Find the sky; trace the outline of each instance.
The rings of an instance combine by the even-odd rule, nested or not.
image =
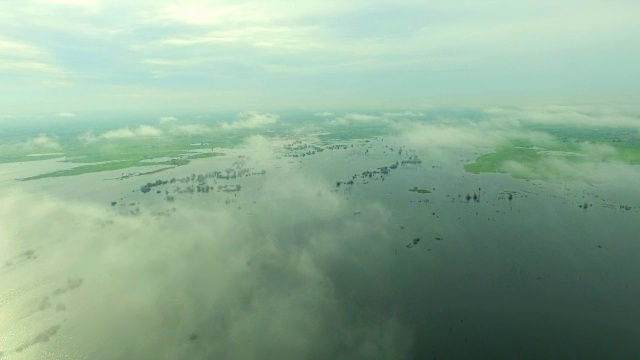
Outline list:
[[[494,1],[460,0],[408,1],[315,0],[303,1],[273,0],[232,1],[8,0],[0,3],[0,119],[22,114],[39,113],[72,114],[85,111],[271,110],[276,109],[354,109],[421,108],[439,104],[460,105],[571,101],[612,100],[635,101],[640,94],[640,46],[636,45],[640,34],[640,2],[632,0]]]

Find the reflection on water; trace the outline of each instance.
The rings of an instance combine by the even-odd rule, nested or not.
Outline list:
[[[218,158],[204,159],[162,173],[126,178],[108,172],[19,184],[27,194],[13,190],[5,194],[2,221],[5,242],[0,276],[12,291],[2,295],[0,350],[5,358],[23,359],[48,353],[105,358],[156,353],[157,358],[252,358],[258,356],[313,358],[619,358],[640,356],[637,303],[640,298],[640,267],[635,255],[640,249],[639,192],[630,182],[603,181],[595,186],[579,182],[520,181],[503,174],[468,175],[461,166],[473,155],[472,151],[411,148],[389,137],[331,143],[303,148],[262,140]],[[45,191],[53,197],[41,203],[35,195]],[[18,209],[28,210],[16,217]]]

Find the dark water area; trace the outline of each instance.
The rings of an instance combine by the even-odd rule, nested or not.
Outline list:
[[[563,359],[640,358],[640,348],[635,339],[639,338],[640,265],[638,261],[640,224],[637,208],[629,210],[600,196],[607,193],[607,184],[596,187],[577,182],[568,184],[519,180],[500,174],[467,175],[455,165],[445,168],[430,165],[440,163],[424,154],[421,166],[403,166],[383,179],[340,188],[354,202],[378,201],[391,212],[385,233],[369,240],[386,244],[383,250],[370,250],[365,243],[360,251],[366,259],[361,272],[354,271],[353,263],[347,260],[330,265],[336,289],[358,306],[398,317],[414,334],[411,357],[417,359]],[[633,204],[638,190],[629,185],[625,198]],[[415,186],[430,188],[431,194],[418,194],[407,191]],[[356,211],[355,217],[366,215]],[[410,242],[419,237],[419,244]]]

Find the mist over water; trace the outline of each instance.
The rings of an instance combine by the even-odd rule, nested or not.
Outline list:
[[[179,0],[0,0],[0,360],[225,359],[235,360],[416,359],[640,359],[640,99],[639,1],[387,0]]]
[[[639,175],[638,169],[617,160],[577,164],[557,158],[553,167],[573,174],[569,180],[547,179],[524,180],[501,174],[465,172],[462,165],[513,137],[526,138],[538,144],[553,144],[558,140],[541,131],[483,123],[390,123],[403,129],[392,135],[321,141],[320,135],[250,136],[220,157],[199,160],[155,174],[127,177],[119,170],[26,181],[13,180],[47,170],[32,164],[7,164],[0,197],[0,358],[5,359],[103,359],[126,358],[173,359],[307,359],[594,358],[632,358],[640,356],[639,337],[640,266],[634,257],[638,250],[640,194],[634,183],[625,180]],[[325,148],[313,154],[303,144]],[[161,181],[143,193],[144,186],[157,181]]]

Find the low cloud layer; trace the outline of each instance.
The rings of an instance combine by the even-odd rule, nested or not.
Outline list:
[[[640,129],[640,109],[637,105],[629,104],[596,104],[592,105],[550,105],[533,107],[507,108],[488,108],[483,111],[488,117],[498,121],[515,121],[527,124],[550,125],[563,125],[597,127],[628,127]]]
[[[355,220],[345,202],[323,183],[288,171],[268,180],[255,205],[243,211],[232,208],[204,208],[181,206],[169,217],[155,217],[146,209],[137,217],[122,216],[97,206],[5,189],[1,198],[0,226],[3,288],[1,300],[6,317],[0,318],[0,333],[13,335],[0,337],[0,353],[17,358],[38,358],[47,354],[72,358],[112,359],[116,358],[193,359],[217,358],[232,359],[355,359],[401,359],[407,356],[413,335],[393,314],[393,309],[360,306],[336,271],[352,268],[352,258],[377,252],[371,240],[383,234],[387,214],[376,204],[366,205],[370,216]],[[251,146],[265,145],[259,138],[252,138]]]
[[[102,134],[100,137],[106,139],[125,139],[136,138],[153,137],[157,137],[162,135],[162,131],[154,127],[146,125],[142,125],[136,128],[132,129],[128,127],[108,131]]]
[[[342,116],[337,117],[330,121],[329,124],[334,125],[364,124],[379,123],[386,123],[390,121],[384,116],[367,114],[355,113],[347,113]]]
[[[27,140],[11,146],[17,150],[22,151],[34,151],[61,150],[62,146],[55,137],[50,136],[46,134],[41,134],[35,137],[27,139]]]
[[[167,132],[173,135],[201,135],[208,134],[214,132],[212,128],[202,124],[187,124],[183,125],[173,125],[168,128]]]
[[[177,117],[173,116],[162,116],[158,118],[159,123],[163,124],[173,122],[175,122],[179,120]]]
[[[254,129],[269,126],[277,123],[279,119],[278,115],[270,113],[264,113],[256,112],[250,111],[252,112],[244,112],[239,115],[237,120],[233,122],[228,122],[222,123],[222,129]]]
[[[498,123],[491,121],[482,121],[480,122],[457,122],[453,123],[439,122],[430,122],[426,123],[416,122],[396,124],[394,128],[401,133],[400,138],[409,145],[430,148],[493,148],[509,144],[516,139],[521,139],[541,145],[550,144],[555,141],[554,137],[546,133],[523,129],[516,124],[506,123]]]

